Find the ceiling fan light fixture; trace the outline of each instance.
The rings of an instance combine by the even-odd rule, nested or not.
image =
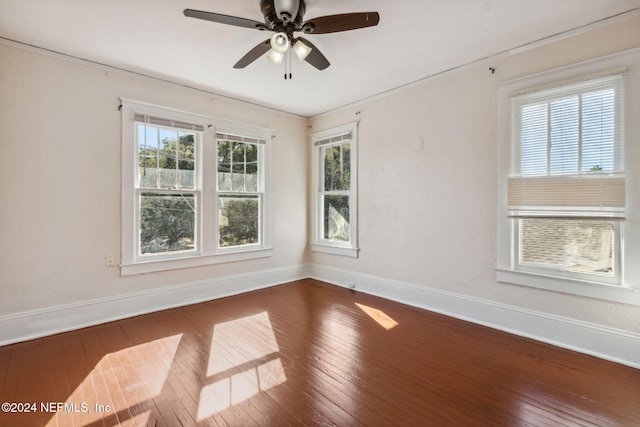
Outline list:
[[[275,64],[279,65],[283,63],[284,57],[284,53],[279,52],[273,49],[271,49],[268,54],[267,56],[269,60]]]
[[[273,35],[270,40],[270,44],[273,50],[281,54],[285,53],[289,47],[289,41],[287,36],[284,32],[280,32]]]
[[[306,45],[300,40],[299,40],[293,45],[292,49],[296,55],[299,59],[301,61],[305,60],[312,50],[312,48]]]
[[[238,70],[244,68],[268,52],[269,58],[273,63],[282,63],[285,59],[285,55],[289,49],[294,50],[299,59],[308,63],[319,70],[323,70],[330,66],[330,62],[313,43],[303,38],[296,38],[294,34],[300,32],[307,34],[327,34],[354,30],[376,26],[380,20],[379,12],[358,12],[321,16],[305,21],[306,0],[260,0],[260,8],[264,18],[264,23],[251,19],[217,13],[191,9],[183,9],[186,17],[199,19],[216,23],[262,31],[272,31],[276,34],[254,47],[241,58],[233,67]]]

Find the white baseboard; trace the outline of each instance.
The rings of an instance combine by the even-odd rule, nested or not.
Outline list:
[[[289,267],[253,272],[172,286],[42,309],[0,316],[0,346],[162,310],[211,300],[277,285],[309,277],[343,287],[349,287],[353,284],[358,291],[486,326],[640,369],[640,334],[485,300],[403,282],[320,265],[299,265]]]
[[[298,265],[290,267],[259,271],[166,287],[152,290],[129,293],[111,297],[0,316],[0,346],[50,335],[166,309],[188,305],[260,289],[309,277],[307,265]]]
[[[408,283],[319,265],[309,265],[309,277],[343,287],[351,287],[355,285],[355,290],[471,322],[601,358],[636,368],[640,368],[640,334],[531,310]]]

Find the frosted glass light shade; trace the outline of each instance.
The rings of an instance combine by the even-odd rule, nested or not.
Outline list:
[[[287,35],[281,32],[280,33],[276,33],[272,36],[270,40],[270,44],[273,50],[279,53],[284,54],[289,47],[289,41]]]
[[[284,57],[284,53],[277,52],[276,50],[271,49],[268,55],[267,54],[268,59],[272,61],[275,64],[282,64],[283,62]]]
[[[301,41],[299,39],[293,46],[293,50],[296,55],[299,59],[301,61],[305,60],[312,50],[313,49],[306,45]]]

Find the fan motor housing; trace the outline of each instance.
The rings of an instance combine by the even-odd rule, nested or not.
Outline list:
[[[293,27],[292,30],[299,27],[302,23],[304,14],[306,10],[306,6],[303,0],[299,0],[299,1],[296,17],[291,17],[289,13],[284,13],[280,15],[284,18],[282,19],[279,18],[275,5],[275,0],[261,0],[261,10],[265,20],[265,24],[273,30],[283,31],[282,30],[289,26]]]

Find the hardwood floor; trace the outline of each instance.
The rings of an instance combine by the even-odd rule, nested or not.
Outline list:
[[[1,426],[102,426],[125,425],[178,426],[323,426],[327,425],[350,426],[640,426],[640,371],[602,360],[312,280],[305,280],[238,296],[147,315],[0,348],[0,402],[15,402],[13,408],[24,413],[0,413]]]

